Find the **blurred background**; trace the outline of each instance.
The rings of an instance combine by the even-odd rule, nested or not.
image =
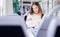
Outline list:
[[[0,2],[0,16],[2,16],[8,14],[16,14],[18,11],[22,13],[23,14],[27,13],[28,12],[30,7],[33,2],[35,2],[35,1],[40,3],[43,10],[43,13],[47,15],[48,15],[49,11],[56,5],[60,4],[60,0],[0,0],[1,4]],[[59,11],[58,10],[58,12],[59,12]],[[56,12],[56,14],[57,14],[57,13]]]

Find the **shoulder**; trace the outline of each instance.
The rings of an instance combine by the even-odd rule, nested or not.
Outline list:
[[[29,12],[27,15],[28,16],[32,16]]]

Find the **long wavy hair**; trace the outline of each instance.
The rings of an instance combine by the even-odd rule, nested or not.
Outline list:
[[[42,18],[43,14],[42,9],[39,3],[37,2],[33,2],[33,3],[30,9],[29,13],[32,15],[34,14],[34,12],[32,6],[34,5],[38,6],[38,13]]]

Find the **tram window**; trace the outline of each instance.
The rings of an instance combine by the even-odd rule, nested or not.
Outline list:
[[[25,37],[23,30],[21,26],[0,26],[0,37]]]
[[[16,13],[18,12],[19,8],[19,0],[13,0],[13,12]]]

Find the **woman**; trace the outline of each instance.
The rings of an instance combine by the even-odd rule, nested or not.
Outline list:
[[[33,2],[33,3],[29,12],[27,15],[26,23],[28,27],[38,28],[40,22],[43,16],[43,14],[40,4],[37,2]]]

